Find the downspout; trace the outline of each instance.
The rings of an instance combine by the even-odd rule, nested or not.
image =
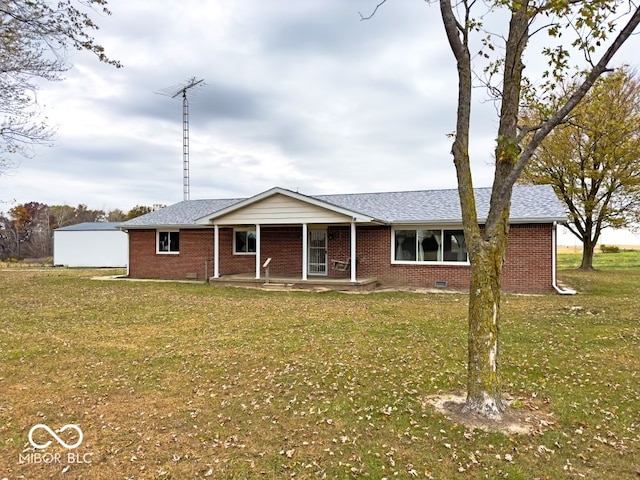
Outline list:
[[[126,233],[128,238],[127,239],[127,258],[126,273],[126,277],[128,278],[130,274],[130,269],[129,271],[130,265],[130,248],[129,250],[130,243],[130,239],[129,230],[125,229],[121,230]]]
[[[219,269],[219,227],[216,223],[214,226],[214,256],[213,260],[214,266],[214,273],[213,278],[220,278]]]
[[[556,273],[557,267],[557,222],[554,221],[552,228],[552,287],[561,295],[574,295],[577,293],[574,289],[562,288],[557,285],[557,277]]]
[[[260,224],[256,224],[256,235],[255,270],[256,270],[255,279],[258,280],[260,279],[260,270],[261,264],[260,260],[261,256],[261,228]],[[248,236],[247,241],[248,243]]]
[[[302,227],[302,278],[301,276],[302,281],[307,281],[308,277],[308,224],[303,222]]]
[[[355,218],[351,220],[350,233],[350,280],[353,284],[357,281],[356,274],[356,227]]]

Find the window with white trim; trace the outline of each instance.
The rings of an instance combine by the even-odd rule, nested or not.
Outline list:
[[[157,231],[157,253],[175,254],[179,253],[179,243],[180,231]]]
[[[460,262],[464,263],[469,262],[463,230],[435,229],[414,229],[402,228],[393,230],[393,261],[398,262]]]
[[[256,254],[256,230],[234,230],[234,254]]]

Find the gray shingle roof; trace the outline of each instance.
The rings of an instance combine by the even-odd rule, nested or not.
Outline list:
[[[450,223],[461,222],[461,212],[457,189],[433,190],[375,193],[327,195],[314,195],[309,197],[389,223]],[[512,222],[544,222],[561,221],[567,218],[566,212],[551,186],[519,186],[514,186],[510,217]],[[212,214],[246,199],[220,199],[216,200],[192,200],[180,202],[121,224],[125,228],[130,227],[134,228],[164,226],[193,226],[196,220]],[[482,222],[487,217],[491,188],[475,189],[479,220]]]
[[[123,222],[84,222],[81,223],[59,228],[54,231],[118,231],[118,227]]]
[[[457,189],[437,190],[359,194],[314,196],[316,198],[391,223],[408,223],[425,222],[429,223],[446,222],[460,222],[462,217]],[[567,215],[563,206],[550,186],[519,186],[514,186],[510,216],[512,221],[566,220]],[[475,190],[478,217],[481,221],[487,218],[491,193],[491,188],[480,188]]]
[[[122,227],[162,226],[160,225],[173,226],[179,226],[194,225],[196,220],[216,212],[236,203],[244,199],[205,199],[201,200],[186,200],[146,214],[123,223]]]

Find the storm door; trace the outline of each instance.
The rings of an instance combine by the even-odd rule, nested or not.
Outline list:
[[[309,230],[309,238],[308,271],[310,275],[327,275],[327,230]]]

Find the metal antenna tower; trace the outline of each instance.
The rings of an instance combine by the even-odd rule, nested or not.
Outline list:
[[[162,89],[157,93],[174,98],[182,95],[183,107],[183,200],[190,200],[189,158],[189,105],[187,97],[187,91],[198,86],[203,86],[203,79],[198,79],[192,76],[187,82]]]

